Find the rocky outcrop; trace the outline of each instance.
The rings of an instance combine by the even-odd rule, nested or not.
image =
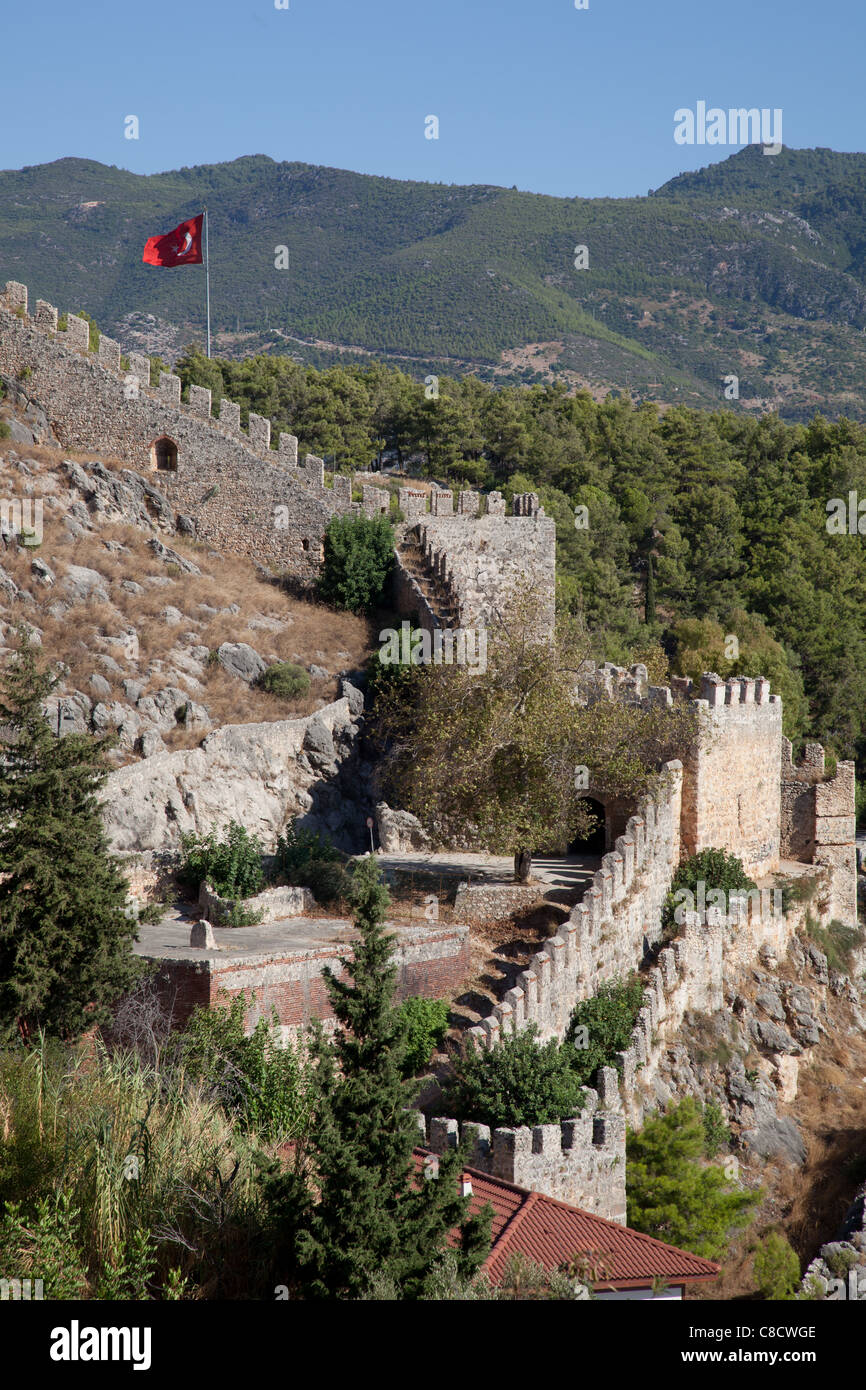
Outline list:
[[[373,808],[369,790],[372,767],[361,757],[357,739],[362,722],[355,699],[345,692],[342,698],[304,718],[253,724],[224,726],[207,736],[199,747],[161,753],[111,773],[102,792],[105,824],[111,847],[118,852],[148,851],[156,855],[177,849],[183,832],[208,833],[236,820],[259,837],[268,851],[289,820],[299,816],[303,825],[327,834],[339,848],[355,853],[364,848],[365,820]],[[344,681],[344,692],[355,690]]]
[[[816,1258],[810,1263],[803,1278],[802,1291],[809,1296],[828,1301],[866,1300],[866,1184],[857,1194],[847,1213],[837,1239],[822,1246]]]
[[[800,1068],[811,1061],[816,1048],[839,1029],[833,999],[840,999],[851,1015],[851,1027],[861,1032],[866,1026],[862,1000],[850,978],[828,968],[827,957],[813,944],[794,938],[781,962],[767,949],[761,956],[766,969],[743,968],[729,972],[724,981],[724,1008],[712,1013],[688,1013],[676,1041],[666,1049],[651,1085],[651,1105],[663,1105],[688,1093],[719,1106],[744,1156],[801,1165],[806,1158],[806,1147],[796,1119],[783,1111],[797,1099]]]

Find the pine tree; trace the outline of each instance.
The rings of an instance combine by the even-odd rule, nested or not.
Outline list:
[[[301,1195],[297,1181],[289,1184],[295,1196],[290,1221],[298,1263],[297,1285],[302,1296],[313,1298],[359,1298],[369,1293],[373,1280],[389,1279],[404,1298],[419,1298],[445,1250],[448,1231],[461,1227],[460,1269],[466,1276],[479,1266],[489,1249],[489,1219],[467,1219],[467,1200],[459,1194],[458,1178],[464,1157],[456,1150],[440,1157],[438,1179],[413,1180],[413,1149],[420,1137],[410,1109],[412,1085],[401,1078],[407,1042],[405,1023],[392,1001],[397,969],[390,959],[395,938],[383,929],[389,900],[375,856],[368,856],[356,870],[353,902],[359,939],[353,946],[353,957],[340,962],[353,978],[345,981],[325,970],[326,986],[339,1027],[332,1043],[320,1031],[312,1043],[322,1089],[309,1158],[314,1196]]]
[[[732,1232],[746,1223],[761,1194],[739,1188],[720,1165],[705,1163],[706,1139],[702,1114],[692,1096],[687,1096],[663,1114],[651,1116],[640,1132],[630,1133],[627,1143],[627,1220],[630,1227],[709,1259],[718,1259],[725,1253]]]
[[[39,665],[26,633],[20,630],[18,647],[0,681],[0,840],[0,1016],[0,1030],[10,1034],[16,1029],[26,1040],[37,1028],[69,1039],[108,1020],[113,1002],[130,986],[140,969],[131,951],[136,925],[126,914],[127,886],[108,849],[96,794],[107,774],[103,753],[106,741],[82,735],[57,736],[46,721],[43,705],[57,681]]]

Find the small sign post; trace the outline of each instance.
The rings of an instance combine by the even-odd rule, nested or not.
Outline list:
[[[374,821],[372,817],[367,817],[366,824],[370,832],[371,849],[371,853],[375,854],[375,850],[373,836],[373,831]]]

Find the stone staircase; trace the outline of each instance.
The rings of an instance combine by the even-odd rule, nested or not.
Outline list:
[[[430,567],[427,557],[422,547],[418,528],[411,528],[397,544],[396,549],[401,564],[406,572],[416,584],[441,628],[455,630],[460,626],[459,606],[448,584],[438,577]]]

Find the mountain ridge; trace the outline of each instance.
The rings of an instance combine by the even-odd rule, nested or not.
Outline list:
[[[458,185],[394,179],[258,155],[145,175],[73,156],[0,174],[0,264],[4,278],[25,281],[31,293],[66,309],[85,310],[126,345],[176,355],[187,342],[204,340],[204,276],[166,273],[141,265],[143,241],[208,204],[211,227],[211,299],[215,349],[227,356],[279,350],[318,367],[359,350],[377,360],[413,361],[420,375],[455,363],[489,380],[561,380],[601,395],[614,388],[641,399],[779,413],[805,420],[817,409],[866,419],[866,154],[784,149],[772,158],[752,145],[713,165],[676,176],[660,188],[633,198],[560,198],[492,185]],[[739,395],[728,401],[723,382],[736,376]],[[580,245],[588,247],[588,269],[574,266]],[[274,268],[280,246],[288,251],[288,271]]]

